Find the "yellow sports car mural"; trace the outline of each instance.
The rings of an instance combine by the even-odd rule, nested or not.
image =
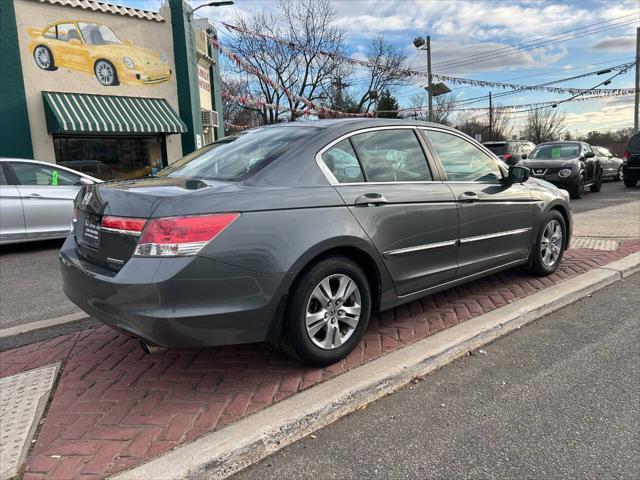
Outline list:
[[[71,21],[60,21],[42,28],[29,27],[28,32],[32,39],[28,47],[38,67],[44,70],[56,70],[59,66],[94,74],[99,83],[106,86],[115,86],[120,84],[137,85],[155,84],[168,81],[172,73],[166,56],[151,50],[135,46],[128,40],[122,41],[107,25],[73,20]]]

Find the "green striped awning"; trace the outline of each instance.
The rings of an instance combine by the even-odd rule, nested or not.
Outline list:
[[[48,92],[42,91],[43,96],[48,129],[50,133],[113,133],[136,134],[163,133],[170,134],[185,133],[187,129],[186,125],[165,99],[155,98],[102,95],[70,93]]]

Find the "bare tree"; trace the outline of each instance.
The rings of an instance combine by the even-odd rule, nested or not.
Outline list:
[[[566,128],[565,124],[566,114],[549,108],[536,109],[529,112],[522,133],[522,137],[537,144],[549,141],[560,139]]]
[[[222,83],[223,87],[228,96],[223,96],[222,103],[223,117],[225,120],[225,133],[231,133],[238,130],[237,126],[250,127],[258,125],[258,116],[261,110],[253,107],[242,104],[232,97],[239,97],[249,95],[249,88],[248,81],[242,77],[222,77]]]
[[[403,71],[403,65],[406,59],[406,55],[402,48],[396,46],[384,39],[383,35],[377,35],[370,43],[367,59],[370,65],[364,67],[366,71],[365,81],[361,85],[360,98],[357,104],[357,111],[369,112],[375,106],[376,100],[376,94],[381,95],[383,91],[387,90],[392,91],[397,87],[403,85],[407,79]]]
[[[499,108],[501,106],[497,106],[493,112],[493,122],[491,134],[491,139],[494,141],[507,140],[512,132],[512,129],[510,124],[511,118],[511,114],[508,110]]]
[[[432,122],[451,126],[453,114],[456,106],[456,98],[451,94],[445,94],[434,97]],[[424,121],[428,120],[428,94],[417,94],[410,97],[409,104],[409,109],[405,116]]]
[[[492,140],[494,141],[507,140],[512,133],[511,120],[511,115],[509,111],[497,107],[493,113],[493,125],[490,129],[488,112],[484,113],[466,111],[459,114],[454,122],[456,128],[473,137],[480,134],[482,141]]]
[[[337,15],[329,0],[278,0],[278,11],[277,15],[254,11],[246,15],[241,15],[235,20],[239,27],[249,32],[259,32],[266,35],[262,37],[248,33],[236,32],[235,38],[226,43],[237,54],[265,77],[275,82],[279,88],[275,88],[270,82],[256,75],[251,75],[249,81],[249,92],[254,95],[277,107],[264,107],[259,111],[264,123],[278,123],[284,111],[293,120],[301,114],[297,111],[304,108],[304,103],[286,95],[284,89],[314,102],[322,99],[324,91],[323,86],[330,82],[336,65],[334,58],[343,54],[343,43],[344,31],[332,25]],[[284,40],[290,44],[269,39],[268,36]],[[236,71],[243,71],[242,67],[237,66]],[[284,19],[283,25],[277,19]]]

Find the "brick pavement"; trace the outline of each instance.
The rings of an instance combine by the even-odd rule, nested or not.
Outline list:
[[[322,369],[306,368],[265,347],[246,345],[193,350],[171,350],[163,354],[145,355],[136,341],[104,327],[90,329],[0,353],[0,378],[60,360],[64,362],[61,377],[24,473],[24,480],[42,479],[100,478],[136,465],[213,430],[219,429],[247,415],[393,350],[569,278],[618,259],[640,249],[640,241],[626,241],[615,251],[577,249],[569,250],[557,272],[546,278],[531,277],[517,270],[506,271],[396,308],[371,319],[369,328],[358,348],[341,363]]]

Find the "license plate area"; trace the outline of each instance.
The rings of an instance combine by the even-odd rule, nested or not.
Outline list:
[[[99,249],[101,232],[100,227],[100,218],[96,215],[86,215],[83,220],[81,237],[80,238],[80,243],[93,249]]]

